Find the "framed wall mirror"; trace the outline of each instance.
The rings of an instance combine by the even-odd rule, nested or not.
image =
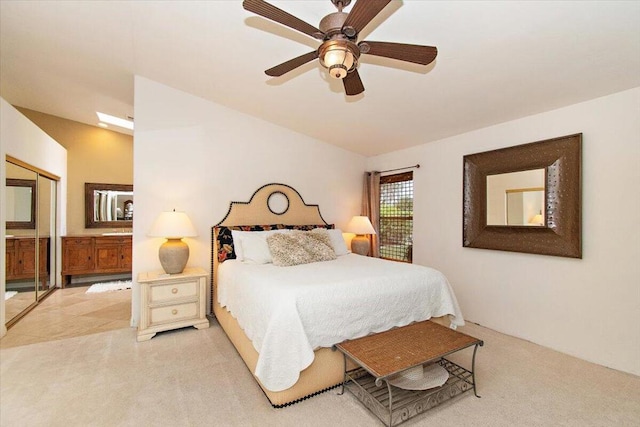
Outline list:
[[[85,228],[131,228],[133,225],[133,208],[134,204],[133,191],[133,185],[120,184],[85,183]]]
[[[582,133],[464,156],[463,163],[463,247],[469,247],[578,258],[582,258],[581,241],[581,155]]]
[[[26,179],[18,179],[6,178],[6,229],[35,229],[36,221],[35,217],[36,207],[36,180]]]

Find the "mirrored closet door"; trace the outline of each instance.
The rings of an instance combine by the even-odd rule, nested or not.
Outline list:
[[[56,269],[56,193],[57,183],[56,178],[14,159],[6,159],[6,196],[4,201],[6,213],[6,249],[5,320],[6,326],[10,327],[30,310],[55,287]]]
[[[40,269],[38,275],[38,285],[36,288],[36,295],[38,300],[42,299],[47,293],[47,292],[55,287],[56,269],[56,202],[56,181],[43,175],[39,175],[37,191],[38,195],[38,216],[37,223],[38,229],[39,261]]]

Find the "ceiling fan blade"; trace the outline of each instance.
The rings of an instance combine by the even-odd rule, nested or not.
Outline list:
[[[391,0],[358,0],[351,10],[342,27],[343,33],[349,37],[353,37],[359,33],[363,28],[389,4]]]
[[[312,37],[320,39],[324,38],[324,33],[317,28],[286,12],[262,0],[243,0],[243,8],[247,10],[291,28],[299,31]]]
[[[379,56],[425,65],[430,64],[437,56],[437,47],[387,42],[364,41],[358,44],[362,53]]]
[[[354,71],[349,72],[343,80],[344,87],[345,89],[346,95],[350,96],[357,95],[361,93],[365,90],[357,69],[352,70]]]
[[[266,74],[273,77],[277,77],[282,75],[306,63],[318,58],[318,51],[313,51],[295,58],[278,65],[269,69],[265,71]]]

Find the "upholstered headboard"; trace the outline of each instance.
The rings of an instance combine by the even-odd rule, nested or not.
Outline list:
[[[285,184],[272,183],[264,185],[255,191],[248,202],[231,202],[226,216],[215,226],[231,226],[261,224],[288,224],[295,225],[318,224],[327,224],[320,213],[318,205],[307,205],[295,189]]]
[[[220,222],[212,227],[211,254],[212,270],[211,281],[211,306],[213,307],[218,264],[228,259],[235,259],[235,254],[231,230],[255,231],[277,229],[295,229],[308,230],[318,227],[333,228],[333,224],[328,224],[323,218],[317,205],[310,205],[306,204],[299,193],[293,188],[285,184],[272,183],[264,185],[254,192],[248,202],[231,202],[228,212]]]

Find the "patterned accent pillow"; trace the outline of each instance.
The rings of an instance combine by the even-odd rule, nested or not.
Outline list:
[[[277,266],[291,266],[316,262],[332,260],[336,258],[328,233],[309,231],[310,232],[279,233],[267,237],[267,243],[273,259],[273,264]]]

